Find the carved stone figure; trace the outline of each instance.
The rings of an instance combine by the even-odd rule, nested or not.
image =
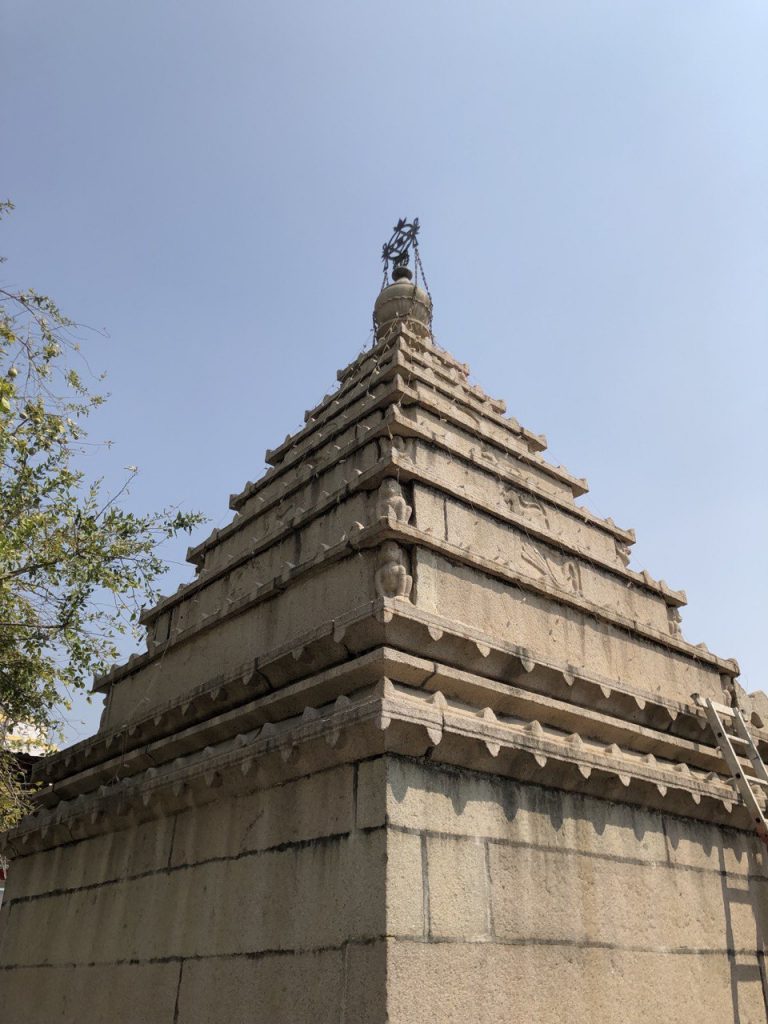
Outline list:
[[[511,487],[505,494],[505,501],[512,512],[518,515],[527,517],[538,522],[549,528],[549,519],[545,508],[541,502],[534,498],[526,495]]]
[[[682,618],[678,608],[673,606],[668,606],[667,612],[670,634],[675,637],[681,637],[682,635],[681,624]]]
[[[631,559],[631,555],[629,545],[615,538],[615,548],[616,554],[621,563],[624,567],[628,566]]]
[[[388,519],[391,515],[397,522],[408,524],[412,514],[412,507],[406,502],[401,484],[395,479],[389,476],[383,481],[378,490],[376,511],[378,519]]]
[[[385,453],[398,452],[405,458],[412,460],[414,459],[416,447],[416,438],[399,435],[395,435],[390,438],[383,438],[382,441],[383,448]]]
[[[730,707],[738,705],[736,684],[733,678],[725,675],[721,675],[720,679],[723,692],[723,703]]]
[[[481,458],[489,463],[493,466],[498,466],[500,460],[492,449],[487,446],[488,445],[482,444],[479,453]]]
[[[521,558],[530,565],[544,578],[560,589],[578,594],[582,593],[581,575],[579,565],[575,560],[566,558],[555,554],[545,555],[535,546],[524,543],[521,550]]]
[[[378,557],[378,568],[375,575],[375,585],[377,594],[382,597],[391,598],[410,598],[413,580],[408,571],[408,560],[405,551],[394,541],[389,540],[384,542],[379,550]]]
[[[568,584],[575,594],[581,594],[582,590],[580,569],[578,563],[573,560],[566,560],[563,564],[563,570]]]

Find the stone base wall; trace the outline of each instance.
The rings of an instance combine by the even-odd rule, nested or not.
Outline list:
[[[358,1009],[377,992],[376,1007],[384,1006],[384,954],[369,941],[385,934],[385,878],[386,836],[381,813],[378,826],[360,827],[357,818],[373,819],[372,809],[362,805],[357,793],[357,766],[345,765],[236,798],[228,796],[171,816],[13,860],[0,921],[0,1019],[9,1024],[52,1024],[53,1020],[85,1024],[201,1024],[208,1021],[278,1024],[361,1020]]]
[[[730,1021],[755,1024],[767,1021],[763,941],[768,927],[768,869],[755,836],[592,798],[491,777],[391,758],[386,766],[363,766],[364,771],[386,771],[390,874],[399,878],[397,913],[389,919],[387,950],[388,1021],[398,1024],[465,1024],[476,1021],[485,1024],[595,1024],[719,1024]]]
[[[145,1024],[426,1024],[432,1020],[445,1024],[648,1024],[766,1024],[764,930],[768,925],[768,870],[754,835],[526,783],[389,755],[295,777],[236,797],[220,789],[220,798],[180,812],[13,860],[0,920],[0,1019],[11,1024]]]

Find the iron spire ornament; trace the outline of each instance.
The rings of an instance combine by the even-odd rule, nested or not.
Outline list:
[[[392,267],[392,277],[394,281],[403,278],[411,279],[412,275],[408,265],[411,248],[414,250],[415,257],[418,262],[418,243],[419,221],[417,217],[411,223],[404,219],[400,219],[395,226],[390,240],[384,244],[382,251],[385,281],[388,275],[390,263]]]

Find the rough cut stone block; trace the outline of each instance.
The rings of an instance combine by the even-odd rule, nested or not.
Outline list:
[[[339,950],[267,955],[254,959],[243,957],[187,961],[184,965],[179,993],[177,1024],[269,1024],[310,1024],[339,1021],[343,1003],[344,989],[343,953]]]
[[[640,864],[592,856],[489,844],[493,918],[496,934],[506,940],[531,942],[555,940],[644,947],[657,949],[674,948],[721,950],[727,949],[722,890],[719,877],[713,873],[700,873],[651,864]]]
[[[132,1024],[173,1021],[174,1009],[179,973],[179,963],[162,964],[125,964],[108,966],[80,964],[76,968],[17,968],[0,972],[0,1019],[9,1024],[80,1024]]]
[[[753,952],[764,949],[768,940],[768,881],[761,878],[749,879],[743,876],[720,876],[726,942],[736,951]]]
[[[151,821],[13,860],[5,897],[11,900],[17,891],[27,896],[48,892],[53,888],[59,890],[77,888],[157,870],[167,867],[173,831],[173,818],[169,817]]]
[[[191,906],[179,939],[184,955],[209,955],[215,953],[243,953],[277,949],[290,950],[342,944],[347,939],[372,937],[384,933],[384,903],[385,833],[357,834],[341,841],[324,841],[299,848],[270,852],[229,862],[201,865],[191,879],[181,883],[187,893],[198,892],[201,898]]]
[[[665,820],[669,861],[676,865],[740,874],[761,874],[768,878],[768,859],[752,836],[699,822],[694,822],[668,816]]]
[[[425,934],[425,913],[424,902],[422,840],[420,836],[389,830],[387,834],[387,864],[386,887],[387,911],[386,933],[393,935],[421,936]]]
[[[322,772],[269,789],[256,791],[245,796],[212,802],[185,812],[179,816],[173,844],[171,863],[175,865],[192,863],[215,857],[235,856],[250,851],[264,849],[283,844],[350,832],[354,827],[354,769],[347,765],[331,771]]]
[[[384,939],[366,943],[351,943],[346,946],[345,973],[344,1009],[338,1024],[388,1024],[387,1005],[387,948]],[[319,1018],[317,1024],[321,1024]]]
[[[591,850],[602,855],[627,856],[637,859],[665,862],[666,850],[662,820],[658,814],[629,806],[503,779],[439,769],[393,758],[388,761],[388,815],[393,825],[442,833],[503,839],[512,842],[567,849]]]
[[[193,633],[187,641],[174,646],[140,673],[126,678],[113,688],[105,725],[111,728],[149,713],[154,706],[164,703],[210,681],[213,665],[218,673],[232,670],[270,649],[288,643],[299,634],[352,610],[362,601],[371,600],[375,597],[372,568],[374,556],[364,552],[325,567],[317,575],[300,578],[280,594],[280,601],[265,601],[235,617],[224,620],[213,629],[203,633]]]
[[[252,951],[262,949],[291,949],[342,944],[345,940],[374,937],[384,933],[384,890],[386,838],[383,832],[357,833],[344,840],[324,841],[301,848],[270,853],[233,862],[233,879],[223,888],[217,888],[223,903],[221,946],[235,951]]]
[[[379,827],[385,823],[387,810],[387,793],[386,780],[388,769],[388,759],[378,758],[373,760],[360,763],[357,768],[357,793],[356,824],[358,828],[366,828]]]
[[[430,934],[440,937],[478,938],[489,934],[489,898],[485,843],[471,839],[437,838],[431,837],[427,841],[427,880]]]
[[[87,890],[37,899],[14,907],[2,937],[4,962],[32,964],[46,960],[52,963],[112,961],[125,959],[225,955],[337,945],[349,939],[375,937],[384,934],[385,916],[384,892],[386,836],[378,832],[354,834],[344,840],[322,840],[298,847],[206,863]]]
[[[474,567],[453,563],[435,552],[419,549],[417,603],[423,609],[526,648],[544,661],[571,664],[598,675],[619,679],[643,689],[682,701],[688,701],[693,691],[719,699],[722,694],[718,670],[702,662],[697,662],[687,653],[681,653],[628,632],[623,624],[614,624],[597,617],[589,610],[559,604],[554,594],[550,597],[523,591]]]
[[[433,1021],[443,1024],[532,1024],[695,1024],[737,1021],[763,1022],[765,1013],[756,959],[744,962],[744,981],[734,979],[727,956],[647,953],[613,949],[586,949],[564,945],[534,946],[452,943],[425,944],[394,940],[388,942],[389,1024],[422,1024]]]
[[[445,497],[432,490],[417,484],[413,487],[414,499],[414,525],[423,532],[432,534],[435,538],[447,540],[446,531]]]

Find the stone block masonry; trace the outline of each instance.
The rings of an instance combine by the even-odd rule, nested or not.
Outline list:
[[[762,755],[768,756],[768,698],[740,690],[737,663],[682,635],[684,592],[630,565],[635,533],[575,502],[587,492],[586,480],[544,460],[546,440],[505,415],[505,405],[469,382],[469,368],[433,343],[429,297],[401,268],[375,303],[375,343],[338,374],[339,387],[305,414],[305,426],[265,455],[270,469],[230,498],[233,520],[188,551],[196,577],[143,613],[147,648],[95,681],[107,704],[97,734],[42,761],[33,811],[0,840],[11,865],[0,920],[0,1023],[5,1024],[650,1024],[768,1024],[765,950],[768,880],[764,854],[694,693],[743,709]]]
[[[744,833],[716,828],[610,802],[433,765],[393,758],[386,761],[390,872],[412,878],[421,865],[421,886],[407,893],[413,921],[422,909],[422,933],[387,930],[388,1021],[400,1024],[488,1022],[502,1024],[601,1022],[605,1024],[699,1024],[705,1022],[766,1020],[765,930],[768,925],[768,866]]]
[[[711,1021],[762,1021],[765,1015],[764,930],[768,923],[768,868],[747,834],[652,811],[416,759],[387,755],[321,772],[70,845],[17,858],[3,913],[1,990],[13,1024],[76,1019],[77,1007],[89,1022],[164,1022],[180,1024],[316,1022],[390,1024],[541,1021],[628,1024],[651,1021],[701,1022],[701,1003],[673,998],[678,988],[694,985]]]
[[[372,944],[386,936],[387,837],[384,822],[384,778],[379,793],[357,785],[358,765],[344,765],[237,797],[226,798],[164,818],[17,859],[2,915],[0,988],[7,1024],[82,1019],[91,1022],[187,1022],[233,1020],[266,1022],[357,1021],[361,995],[384,983]],[[403,920],[396,887],[391,895],[393,919]],[[124,995],[118,1000],[102,995],[104,988]],[[356,1009],[345,1010],[346,988]],[[38,989],[45,998],[29,998]]]

